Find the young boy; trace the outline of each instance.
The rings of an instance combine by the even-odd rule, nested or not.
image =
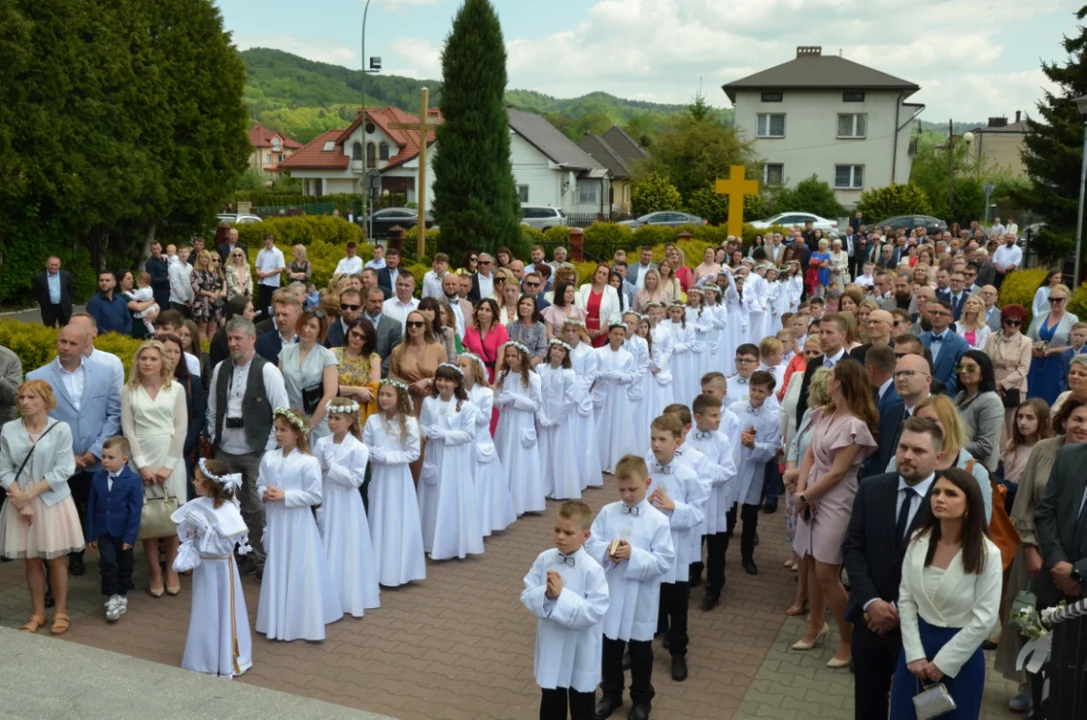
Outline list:
[[[146,272],[140,272],[135,279],[136,287],[129,295],[130,299],[142,302],[154,299],[150,274]],[[145,310],[133,313],[133,317],[142,321],[149,335],[153,335],[155,331],[153,320],[159,314],[160,310],[158,304],[153,304]]]
[[[651,683],[653,658],[652,641],[658,618],[661,578],[674,567],[675,551],[670,530],[670,519],[646,499],[651,481],[645,460],[633,455],[626,455],[617,462],[615,472],[620,501],[602,507],[593,523],[585,550],[604,567],[609,589],[609,608],[604,618],[603,639],[601,697],[596,706],[595,717],[601,720],[610,717],[621,704],[624,686],[623,657],[625,647],[629,645],[631,661],[631,699],[633,707],[629,716],[635,720],[648,720],[654,691]]]
[[[728,378],[726,395],[722,399],[726,407],[731,407],[734,403],[746,401],[748,395],[749,381],[753,373],[757,371],[759,362],[759,347],[750,343],[744,343],[737,347],[735,355],[736,374]]]
[[[521,603],[538,618],[534,664],[534,676],[542,691],[540,720],[592,720],[594,713],[595,689],[601,678],[602,639],[601,623],[609,605],[608,585],[603,568],[582,548],[591,535],[592,511],[583,501],[571,500],[560,504],[554,527],[555,548],[540,553],[524,580],[525,588],[521,595]]]
[[[702,452],[706,459],[712,483],[707,503],[703,533],[708,548],[706,593],[702,604],[703,610],[709,611],[718,604],[724,583],[724,557],[728,543],[728,512],[735,501],[733,482],[736,475],[735,448],[729,436],[720,431],[723,411],[733,415],[730,411],[724,410],[720,398],[707,394],[701,394],[695,400],[693,406],[696,431],[689,439],[690,446]]]
[[[810,322],[814,324],[820,321],[826,310],[826,303],[824,299],[820,297],[815,297],[810,299]]]
[[[707,460],[701,451],[687,444],[688,435],[693,426],[693,417],[691,411],[685,404],[673,403],[663,409],[662,414],[676,416],[682,425],[679,444],[675,452],[676,458],[687,465],[703,483],[708,497],[712,482]],[[701,576],[703,569],[701,539],[705,522],[703,517],[703,522],[691,534],[694,540],[691,556],[689,579],[690,587],[695,587],[701,583]],[[661,623],[658,628],[658,634],[667,631],[667,619],[662,611]],[[651,458],[647,455],[646,459],[649,463]]]
[[[863,272],[855,281],[855,283],[863,288],[867,294],[869,292],[875,287],[874,271],[875,267],[872,262],[865,262],[863,265]]]
[[[143,505],[143,487],[141,477],[128,467],[129,443],[123,436],[113,436],[104,441],[101,458],[102,469],[93,475],[87,508],[85,534],[87,546],[99,551],[102,594],[106,596],[106,619],[114,623],[127,609],[127,592],[135,587],[132,582],[134,562],[133,547],[137,539]]]
[[[422,298],[432,297],[437,298],[445,297],[442,288],[442,282],[449,266],[449,258],[447,254],[439,252],[435,254],[432,263],[432,269],[424,275],[423,280]]]
[[[769,373],[774,377],[777,387],[781,384],[786,365],[784,361],[784,349],[781,341],[774,337],[766,337],[761,341],[759,346],[760,364],[758,369]]]
[[[796,354],[798,350],[796,346],[794,334],[791,329],[783,329],[777,332],[776,337],[782,344],[783,352],[782,362],[787,366],[788,364]]]
[[[1071,347],[1062,352],[1061,357],[1061,365],[1062,369],[1059,386],[1062,392],[1068,390],[1068,379],[1071,362],[1074,356],[1086,352],[1085,345],[1087,342],[1087,322],[1081,321],[1074,324],[1070,331],[1070,339]]]
[[[732,408],[740,421],[741,433],[736,459],[736,498],[741,507],[740,515],[743,525],[741,540],[741,552],[742,566],[748,574],[754,575],[758,572],[753,557],[758,519],[758,513],[763,492],[766,466],[775,456],[782,446],[778,418],[779,404],[771,399],[775,383],[773,376],[763,371],[758,371],[750,376],[747,398],[742,402],[733,404]],[[734,505],[728,513],[728,531],[730,535],[736,523],[737,509]]]

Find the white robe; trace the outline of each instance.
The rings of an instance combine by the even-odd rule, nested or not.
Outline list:
[[[675,556],[673,564],[661,578],[662,583],[686,582],[689,578],[689,565],[697,559],[693,551],[700,543],[699,530],[703,523],[708,490],[690,464],[683,459],[677,458],[662,466],[651,453],[645,459],[650,472],[651,483],[649,487],[649,496],[657,489],[663,489],[676,507],[670,511],[654,506],[668,519]]]
[[[609,606],[603,622],[603,636],[615,640],[651,641],[657,629],[661,579],[673,566],[675,558],[668,517],[643,500],[629,509],[620,501],[603,506],[594,520],[585,550],[604,567],[609,589]],[[616,538],[624,540],[631,545],[630,559],[614,562],[606,555],[609,544]]]
[[[248,550],[248,532],[236,501],[226,501],[217,509],[210,497],[199,497],[178,508],[170,518],[178,525],[177,533],[182,543],[173,566],[176,572],[192,571],[192,595],[189,627],[182,663],[183,669],[229,678],[242,674],[252,667],[252,642],[245,599],[233,554],[236,544]]]
[[[573,370],[560,367],[554,370],[549,364],[541,364],[537,368],[541,381],[543,404],[537,415],[538,434],[543,472],[544,491],[548,497],[561,500],[581,498],[580,470],[578,463],[578,453],[581,441],[576,434],[574,419],[576,414],[578,382]]]
[[[743,305],[747,312],[747,332],[745,341],[759,345],[764,336],[766,325],[766,314],[768,309],[767,292],[767,282],[755,273],[749,273],[744,285],[743,296]]]
[[[483,553],[483,536],[478,514],[478,502],[471,471],[475,447],[477,410],[469,401],[459,401],[454,397],[447,402],[438,397],[426,397],[423,402],[419,422],[427,441],[418,489],[418,497],[424,550],[437,560]]]
[[[753,427],[757,430],[753,449],[743,446],[738,438],[736,445],[736,460],[737,472],[736,481],[737,491],[735,496],[738,503],[757,505],[761,503],[761,498],[766,464],[773,458],[781,448],[781,436],[778,420],[779,404],[768,398],[761,407],[754,410],[748,402],[734,403],[731,408],[739,420],[741,432]]]
[[[469,399],[477,410],[475,450],[472,472],[477,500],[477,515],[482,535],[487,538],[494,532],[504,530],[517,519],[510,493],[508,473],[494,446],[489,425],[492,415],[494,395],[491,389],[477,383],[468,393]]]
[[[595,350],[599,369],[592,393],[596,413],[600,451],[600,472],[612,473],[617,462],[626,454],[635,453],[639,444],[635,437],[633,421],[633,410],[629,395],[635,375],[635,361],[633,356],[623,348],[613,351],[609,344]]]
[[[724,331],[726,324],[726,308],[722,305],[716,304],[711,306],[706,306],[705,313],[712,328],[706,340],[706,344],[709,355],[709,359],[706,372],[715,371],[722,372],[722,362],[721,353],[724,346]]]
[[[788,305],[787,289],[785,285],[780,282],[767,282],[768,290],[768,312],[766,318],[766,330],[764,334],[768,337],[775,336],[782,328],[781,315],[785,312]]]
[[[688,435],[686,445],[699,450],[706,458],[710,490],[706,505],[705,520],[702,534],[707,535],[726,532],[727,528],[727,514],[735,501],[734,481],[737,473],[735,461],[734,442],[738,443],[738,427],[735,442],[733,436],[721,431],[706,431],[692,430]],[[724,418],[721,428],[725,428]]]
[[[540,554],[524,579],[525,589],[521,594],[521,603],[538,618],[534,659],[534,676],[538,685],[545,689],[568,688],[584,693],[594,692],[601,679],[602,657],[602,621],[609,604],[608,586],[603,568],[582,547],[568,558],[553,548]],[[555,600],[546,597],[548,571],[556,571],[562,579],[563,589]]]
[[[723,354],[723,366],[721,370],[726,376],[735,373],[735,350],[746,341],[747,325],[746,309],[745,309],[732,275],[729,274],[727,287],[724,294],[724,300],[726,311],[726,326],[724,336],[724,344],[721,350]]]
[[[417,496],[409,464],[420,457],[420,436],[418,424],[414,417],[407,417],[407,438],[401,440],[399,419],[386,422],[383,412],[368,418],[364,429],[363,440],[371,452],[372,474],[369,489],[369,520],[375,556],[379,565],[378,577],[381,586],[394,587],[413,581],[426,579],[426,569]]]
[[[698,309],[688,307],[687,312],[687,321],[688,327],[693,327],[695,332],[695,342],[693,346],[695,372],[693,378],[687,389],[688,395],[686,399],[686,404],[690,405],[701,392],[701,378],[713,369],[713,352],[716,347],[716,331],[713,325],[714,314],[712,310],[702,308],[700,314]]]
[[[580,342],[570,355],[572,367],[577,381],[577,390],[576,395],[578,402],[575,415],[572,419],[575,427],[575,433],[581,442],[578,454],[578,461],[581,489],[603,486],[603,480],[600,469],[599,445],[597,441],[597,428],[591,392],[591,388],[595,380],[598,369],[598,361],[593,346]]]
[[[323,491],[322,504],[317,513],[317,521],[325,547],[330,569],[344,612],[355,617],[363,617],[364,610],[380,607],[377,567],[369,526],[359,489],[363,482],[370,451],[361,441],[349,433],[339,445],[335,443],[332,434],[319,438],[314,447],[314,453],[320,462],[323,475]]]
[[[647,408],[652,404],[644,381],[646,377],[650,375],[649,370],[650,361],[648,344],[644,338],[635,335],[625,340],[623,346],[633,357],[635,362],[634,375],[628,394],[630,399],[634,434],[637,444],[635,452],[642,455],[649,450],[649,438],[648,427],[654,417],[647,419],[648,412]]]
[[[499,419],[494,439],[495,446],[506,467],[510,470],[510,492],[516,514],[520,516],[526,512],[543,512],[546,508],[542,466],[535,424],[535,416],[542,406],[541,379],[535,371],[528,371],[528,387],[524,386],[521,374],[509,372],[501,387],[496,386],[497,396],[494,403],[499,409]]]
[[[283,501],[265,503],[266,523],[263,542],[267,556],[261,585],[255,629],[270,639],[290,641],[297,639],[317,641],[325,639],[325,626],[342,618],[343,611],[330,570],[326,553],[311,507],[322,504],[322,483],[320,462],[313,456],[293,449],[286,457],[278,447],[265,453],[261,460],[256,489],[260,497],[268,488],[280,488],[286,493]]]
[[[673,378],[673,390],[675,401],[686,404],[691,403],[696,395],[691,394],[696,384],[700,393],[700,379],[696,357],[692,349],[698,342],[693,324],[689,323],[677,323],[670,321],[661,321],[671,333],[673,340],[672,372]]]
[[[648,443],[651,422],[663,413],[663,409],[674,402],[674,382],[670,367],[673,353],[672,347],[673,341],[671,333],[663,323],[650,331],[653,341],[650,357],[649,370],[643,378],[643,395],[645,399],[643,414],[637,419],[638,425],[634,428],[637,435]]]

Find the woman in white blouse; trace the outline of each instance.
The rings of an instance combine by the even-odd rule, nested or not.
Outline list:
[[[939,471],[931,489],[931,513],[913,537],[904,557],[898,605],[903,643],[892,687],[890,719],[899,720],[916,717],[913,699],[927,684],[942,682],[955,701],[956,709],[942,718],[979,718],[986,674],[981,645],[991,631],[999,613],[1002,572],[1001,552],[989,539],[982,498],[973,476],[962,470],[953,468]]]
[[[964,302],[960,320],[955,323],[955,332],[966,340],[972,349],[985,350],[991,331],[985,320],[985,308],[980,296],[969,296]]]

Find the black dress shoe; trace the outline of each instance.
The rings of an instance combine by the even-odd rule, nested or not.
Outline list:
[[[622,705],[622,701],[611,698],[603,694],[597,702],[595,709],[594,716],[596,720],[603,720],[609,717]]]
[[[671,659],[671,675],[673,680],[677,682],[681,682],[686,680],[688,676],[688,669],[684,655],[674,655]]]
[[[68,571],[71,576],[81,576],[84,574],[85,570],[82,553],[73,553],[69,555]]]
[[[757,567],[753,560],[749,559],[742,560],[742,566],[745,571],[750,575],[757,575],[758,571]]]
[[[650,716],[650,706],[640,704],[638,705],[634,705],[628,717],[628,720],[648,720]]]
[[[763,514],[771,514],[776,513],[778,507],[776,503],[772,504],[764,504],[761,509]]]
[[[998,649],[998,643],[990,640],[984,640],[981,646],[983,650],[990,651]]]
[[[621,666],[624,671],[630,670],[632,664],[630,653],[628,648],[624,653],[622,660]]]
[[[718,605],[720,601],[720,595],[716,593],[711,593],[707,592],[702,601],[702,605],[701,606],[703,611],[710,611]]]
[[[702,583],[702,577],[701,573],[691,572],[689,578],[689,586],[692,588],[700,586]]]

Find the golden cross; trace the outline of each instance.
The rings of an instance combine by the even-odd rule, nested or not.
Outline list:
[[[730,176],[728,180],[717,179],[715,185],[715,192],[720,195],[729,195],[729,205],[727,229],[728,234],[740,238],[743,230],[743,209],[745,196],[757,194],[759,190],[759,181],[745,179],[745,167],[738,165],[733,165],[730,169]]]
[[[417,260],[425,254],[426,223],[427,161],[427,131],[441,122],[437,118],[428,118],[429,90],[425,87],[421,89],[421,109],[418,123],[393,123],[389,124],[390,129],[407,130],[417,130],[419,134],[418,172],[416,193],[418,210],[417,231]]]

